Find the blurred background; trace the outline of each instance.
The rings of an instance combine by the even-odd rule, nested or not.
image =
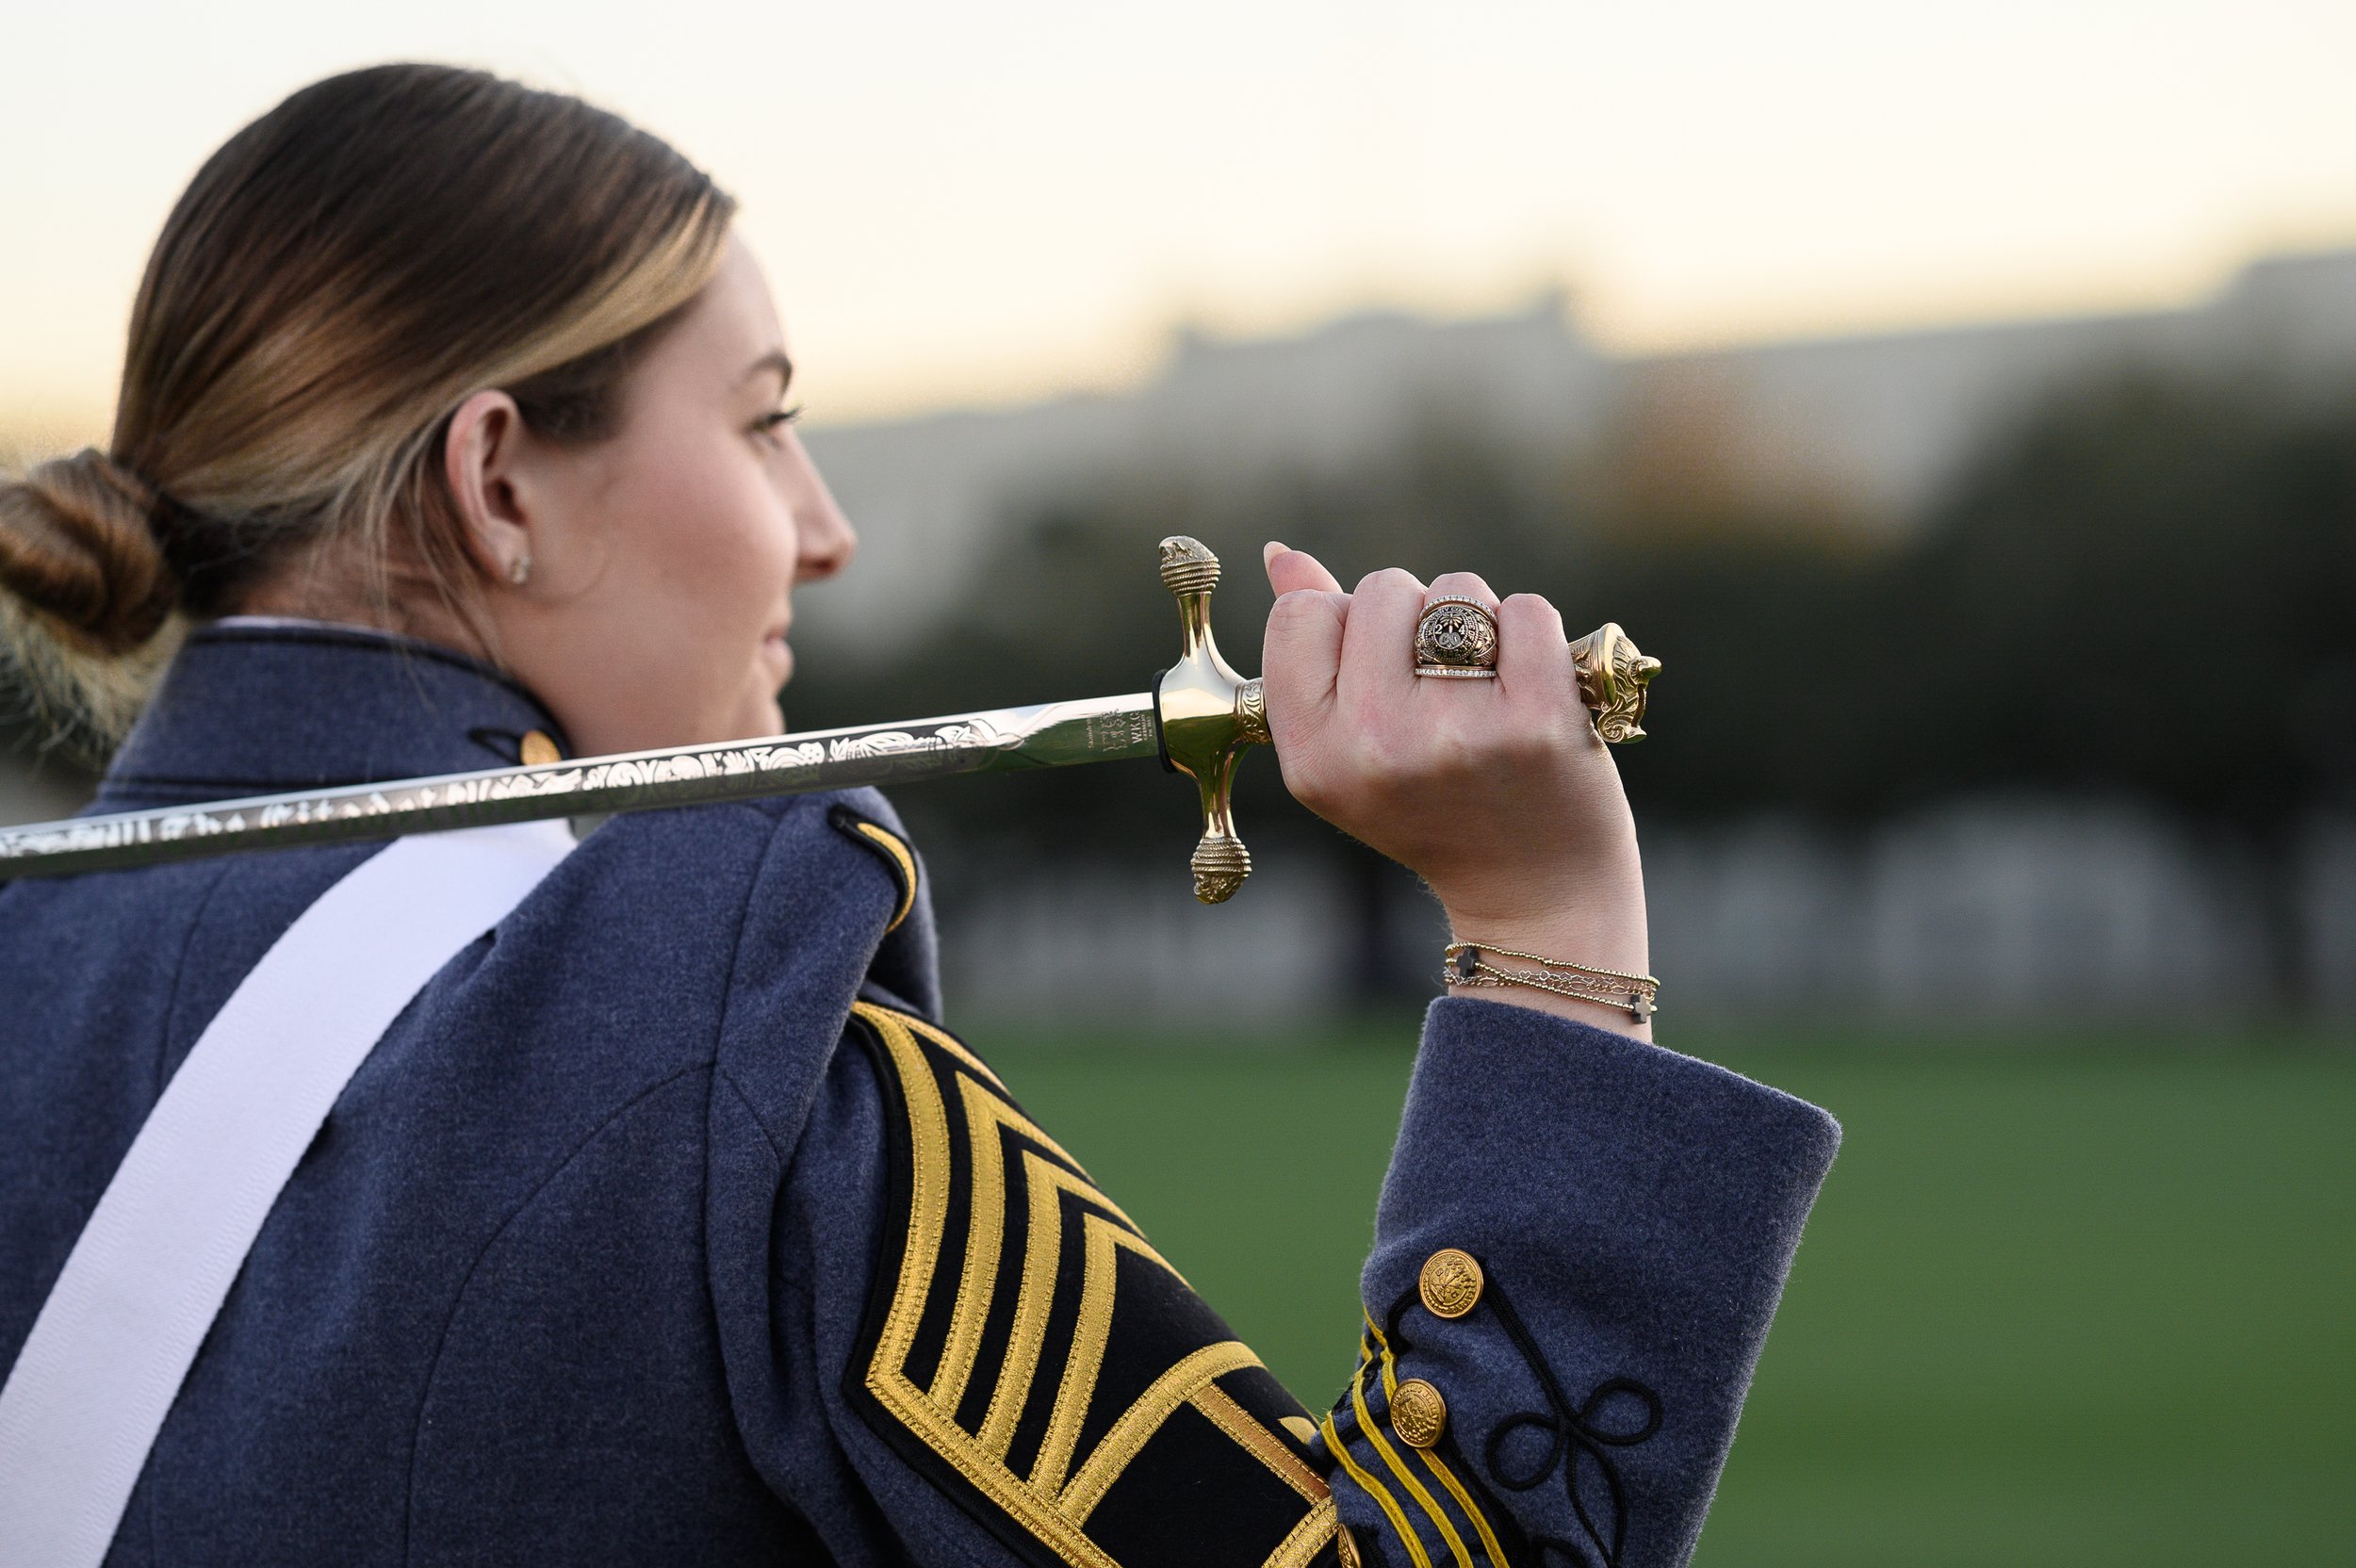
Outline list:
[[[1346,580],[1387,564],[1552,595],[1579,631],[1610,617],[1664,661],[1649,740],[1619,756],[1644,833],[1663,1041],[1816,1099],[1847,1125],[1699,1556],[1705,1564],[2347,1562],[2356,1523],[2356,10],[2306,0],[1890,8],[1828,0],[1620,7],[1216,1],[1186,7],[465,6],[426,0],[385,15],[257,4],[14,8],[0,133],[0,456],[21,461],[104,437],[130,296],[162,215],[207,152],[286,91],[329,71],[393,57],[476,62],[607,103],[677,142],[739,194],[794,337],[811,449],[865,540],[851,576],[801,596],[791,721],[804,727],[1142,688],[1177,646],[1153,545],[1191,531],[1230,563],[1215,615],[1234,662],[1256,668],[1265,539],[1314,549]],[[1291,805],[1266,756],[1248,765],[1238,812],[1259,870],[1233,905],[1205,910],[1187,895],[1191,792],[1141,765],[904,790],[941,908],[953,1018],[1309,1403],[1329,1399],[1352,1354],[1355,1281],[1442,931],[1419,887]],[[0,820],[72,810],[89,782],[20,724],[0,757]]]

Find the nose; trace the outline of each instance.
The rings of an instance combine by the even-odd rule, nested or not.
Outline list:
[[[819,581],[834,576],[845,568],[858,549],[857,532],[841,509],[797,436],[793,438],[795,476],[791,501],[798,536],[797,582]]]

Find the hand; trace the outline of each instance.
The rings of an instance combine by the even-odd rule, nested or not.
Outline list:
[[[1270,543],[1264,560],[1278,598],[1267,625],[1263,677],[1270,729],[1287,789],[1316,814],[1418,874],[1440,899],[1456,938],[1639,974],[1649,972],[1643,880],[1633,820],[1614,764],[1582,704],[1562,617],[1542,596],[1519,594],[1499,603],[1486,583],[1472,574],[1446,574],[1427,587],[1405,570],[1376,571],[1347,594],[1314,557]],[[1495,608],[1500,632],[1497,680],[1432,679],[1414,676],[1415,627],[1430,596],[1466,596]],[[1518,987],[1472,991],[1646,1037],[1650,1028],[1606,1005]]]

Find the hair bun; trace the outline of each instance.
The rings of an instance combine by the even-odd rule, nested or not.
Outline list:
[[[39,465],[19,481],[0,480],[0,583],[30,612],[86,651],[106,656],[126,655],[149,643],[165,624],[179,598],[179,586],[150,521],[161,498],[154,487],[103,452],[87,448],[74,455]]]

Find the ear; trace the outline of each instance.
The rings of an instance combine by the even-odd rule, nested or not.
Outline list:
[[[519,482],[529,435],[515,400],[504,391],[485,390],[470,394],[452,416],[445,442],[445,478],[461,521],[467,549],[486,577],[501,586],[514,584],[526,574],[532,553],[531,487]]]

